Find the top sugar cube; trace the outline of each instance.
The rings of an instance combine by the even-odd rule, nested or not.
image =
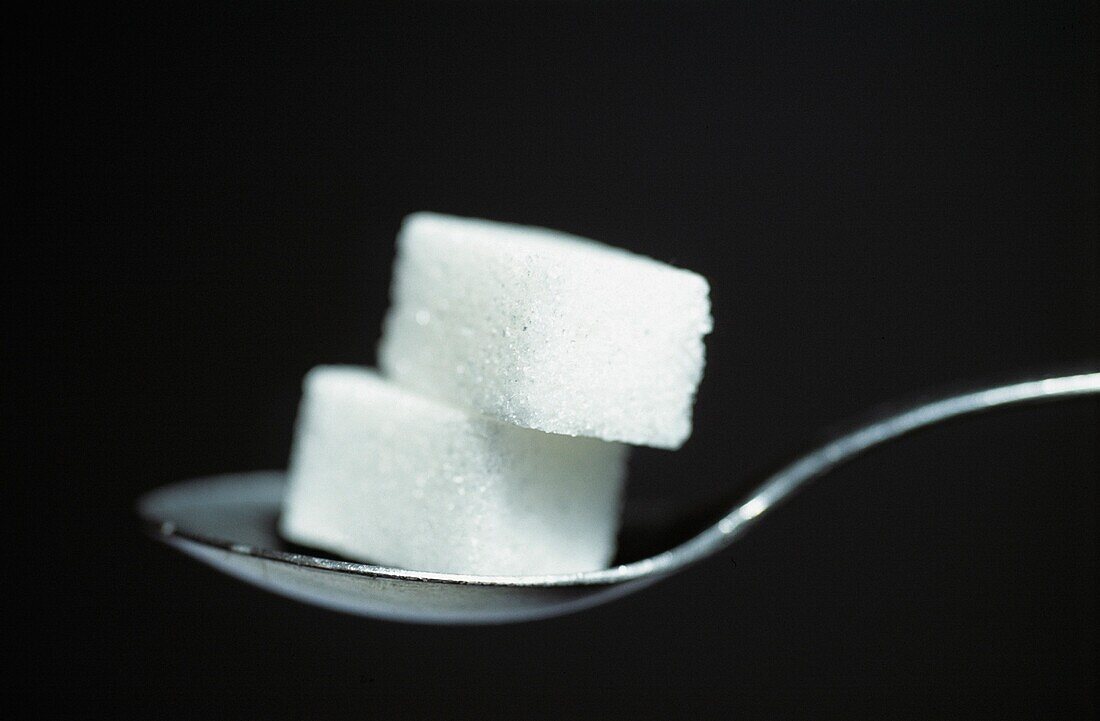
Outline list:
[[[419,212],[406,218],[399,236],[390,310],[379,352],[381,366],[396,381],[421,392],[529,429],[674,449],[690,437],[692,405],[704,364],[703,336],[712,329],[707,281],[698,274],[589,240],[551,230]]]

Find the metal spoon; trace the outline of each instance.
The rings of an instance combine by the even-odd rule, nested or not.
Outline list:
[[[960,416],[1027,402],[1061,399],[1100,393],[1100,371],[996,386],[923,403],[868,423],[808,452],[769,476],[738,505],[701,509],[695,527],[683,535],[684,523],[672,524],[656,540],[661,553],[604,570],[553,576],[478,576],[414,571],[324,558],[290,547],[277,536],[275,528],[285,482],[283,472],[239,474],[186,482],[152,491],[141,498],[137,508],[147,530],[156,538],[228,574],[280,594],[336,610],[385,619],[426,623],[500,623],[548,617],[596,605],[639,589],[724,549],[756,522],[810,480],[869,449],[910,432]]]

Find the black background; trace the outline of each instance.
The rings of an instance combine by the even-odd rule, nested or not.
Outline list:
[[[965,421],[914,437],[850,465],[803,494],[725,553],[659,585],[596,610],[539,623],[474,629],[407,626],[345,616],[286,601],[221,576],[140,536],[131,509],[141,491],[201,474],[285,466],[301,375],[318,362],[372,363],[386,298],[395,231],[405,213],[425,209],[563,228],[698,270],[711,279],[716,321],[692,439],[681,452],[638,451],[633,494],[680,504],[753,478],[751,472],[827,427],[877,405],[945,384],[1097,360],[1097,20],[1094,6],[836,3],[782,7],[771,4],[257,4],[46,7],[5,21],[6,177],[5,323],[3,532],[6,672],[1,703],[42,715],[273,718],[806,716],[946,717],[986,711],[1046,718],[1095,712],[1097,403],[1076,401]]]

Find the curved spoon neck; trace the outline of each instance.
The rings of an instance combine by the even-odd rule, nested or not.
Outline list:
[[[754,491],[715,524],[679,546],[648,560],[656,568],[668,569],[687,565],[719,551],[741,536],[751,525],[814,479],[874,448],[915,431],[956,418],[999,408],[1031,402],[1051,401],[1100,393],[1100,371],[1066,376],[1049,377],[985,388],[917,404],[860,426],[813,449],[767,477]]]

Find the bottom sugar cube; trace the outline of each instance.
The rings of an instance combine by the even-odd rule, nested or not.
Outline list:
[[[307,375],[290,465],[289,484],[279,528],[293,542],[336,552],[351,559],[414,570],[487,575],[531,575],[578,572],[606,567],[613,558],[628,448],[620,444],[551,434],[520,428],[433,401],[402,389],[367,369],[332,366],[316,368]]]

